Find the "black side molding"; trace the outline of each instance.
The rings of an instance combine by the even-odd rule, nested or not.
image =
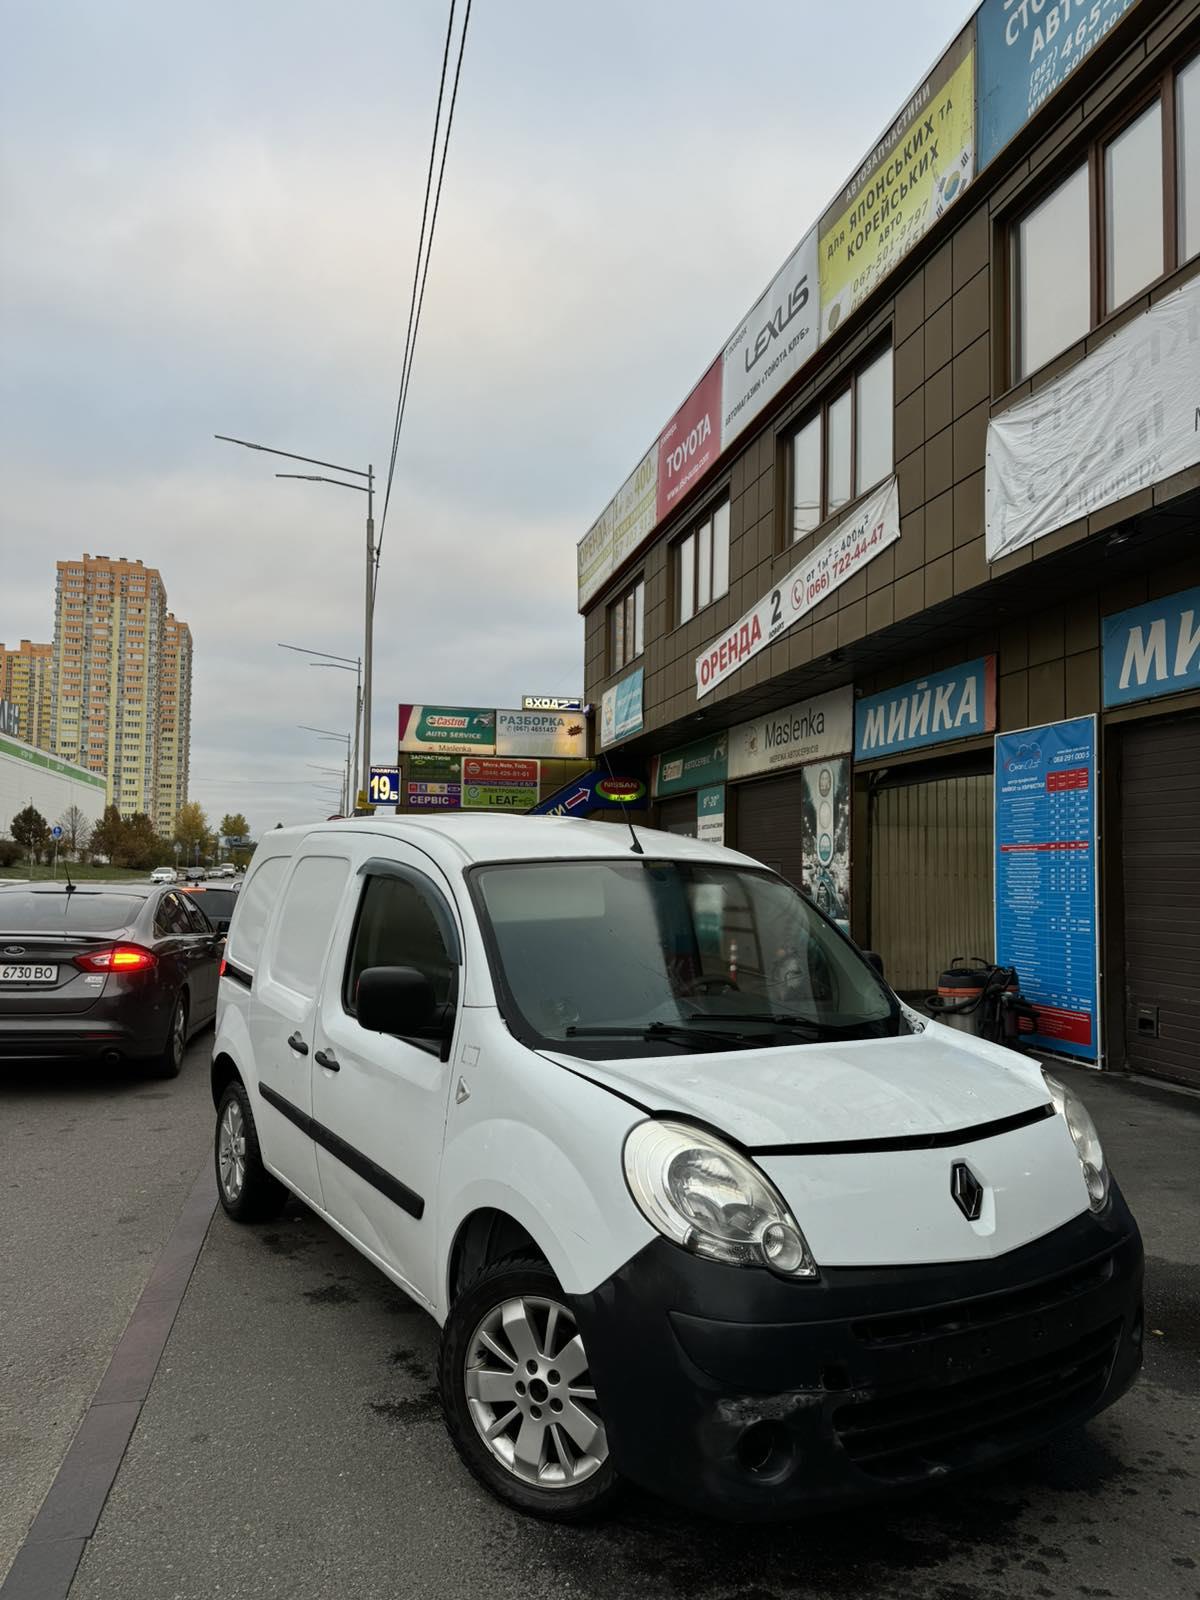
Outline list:
[[[944,1148],[998,1136],[1056,1115],[1054,1104],[1048,1103],[1013,1115],[960,1129],[942,1130],[927,1134],[888,1136],[865,1140],[786,1144],[752,1147],[749,1153],[758,1156],[783,1155],[842,1155]]]
[[[221,975],[230,979],[248,990],[252,988],[253,978],[251,973],[238,966],[227,958],[225,958],[224,969]]]
[[[415,1219],[422,1220],[425,1204],[424,1199],[379,1165],[260,1080],[258,1089],[264,1100],[327,1151]]]

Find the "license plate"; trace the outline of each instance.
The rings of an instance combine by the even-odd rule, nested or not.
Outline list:
[[[2,964],[0,968],[0,983],[27,983],[50,984],[57,982],[59,969],[56,965]]]

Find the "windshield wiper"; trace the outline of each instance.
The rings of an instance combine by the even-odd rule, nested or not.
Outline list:
[[[651,1041],[660,1039],[675,1043],[684,1043],[689,1045],[714,1044],[727,1048],[733,1045],[751,1042],[742,1034],[697,1028],[685,1023],[668,1023],[659,1021],[644,1025],[571,1025],[564,1031],[568,1038],[602,1037],[635,1038]]]

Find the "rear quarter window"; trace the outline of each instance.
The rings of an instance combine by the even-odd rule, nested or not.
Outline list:
[[[279,856],[268,858],[255,867],[238,895],[227,947],[229,959],[252,972],[257,965],[267,924],[282,887],[290,857]]]

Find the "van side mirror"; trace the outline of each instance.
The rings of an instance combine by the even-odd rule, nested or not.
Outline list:
[[[412,1036],[433,1037],[438,1031],[439,1009],[430,979],[413,967],[381,966],[365,969],[360,975],[356,991],[356,1012],[359,1025],[367,1031]]]
[[[883,959],[880,954],[874,951],[864,950],[860,952],[863,958],[874,970],[881,979],[885,978]]]

